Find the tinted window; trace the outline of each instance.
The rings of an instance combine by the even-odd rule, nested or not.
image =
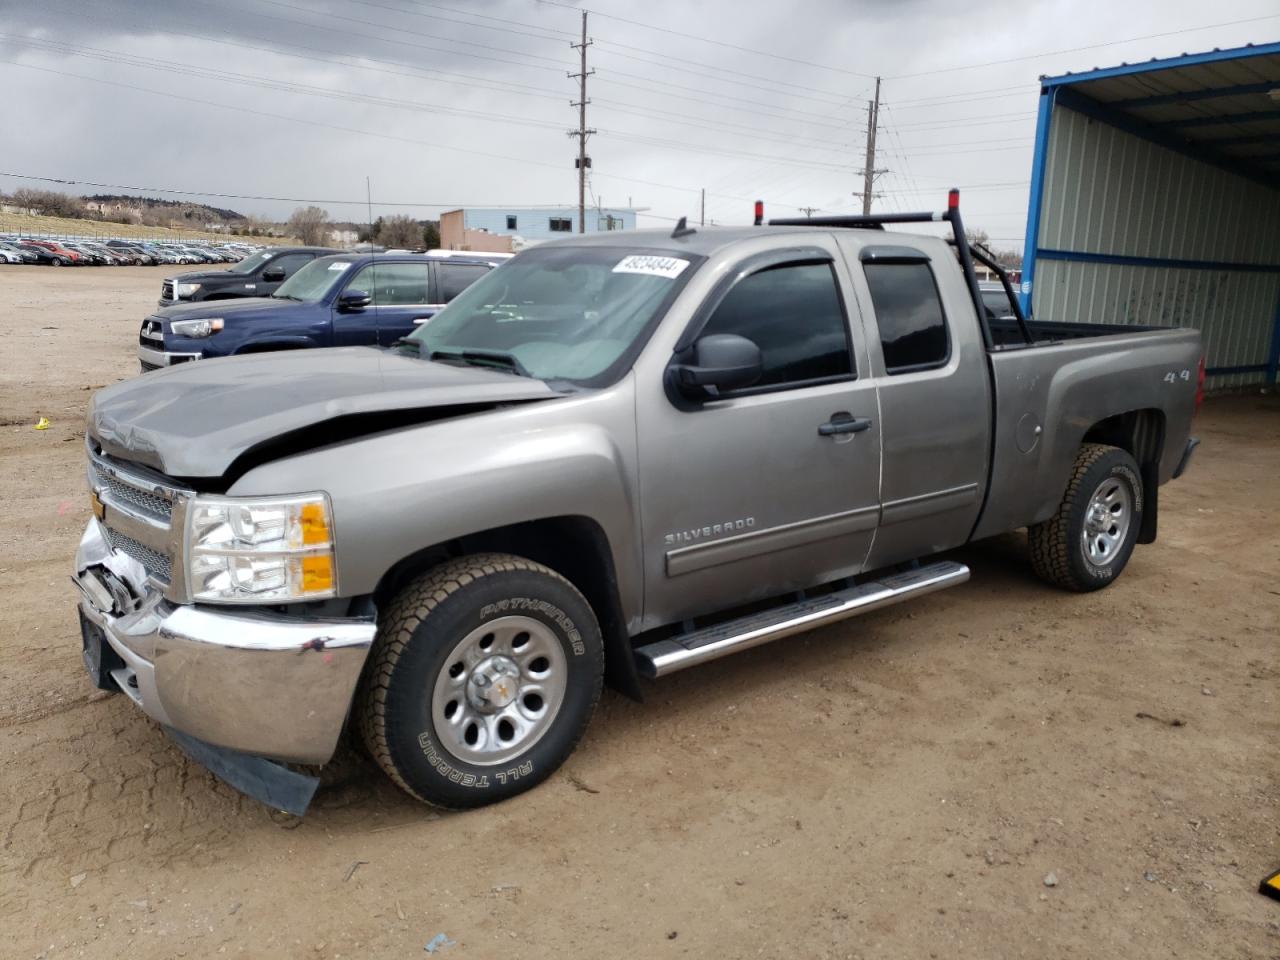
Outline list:
[[[852,374],[846,321],[831,266],[822,263],[778,266],[750,275],[735,285],[717,307],[700,335],[735,334],[749,338],[761,348],[765,371],[756,386],[779,385]]]
[[[270,261],[267,269],[283,268],[286,278],[293,275],[300,267],[314,259],[313,254],[286,254]]]
[[[488,268],[480,265],[441,263],[437,265],[437,280],[439,291],[439,302],[447,303],[473,283],[488,272]]]
[[[982,289],[981,296],[984,306],[988,313],[990,318],[999,318],[1012,316],[1013,312],[1010,301],[1003,289],[996,290]]]
[[[554,218],[549,218],[549,228],[551,232],[571,232],[572,228],[572,220],[569,218]]]
[[[367,291],[371,297],[371,304],[379,306],[410,305],[428,304],[428,268],[426,262],[395,262],[379,263],[375,262],[363,268],[347,288]]]
[[[945,363],[949,353],[948,337],[940,299],[931,269],[924,263],[869,263],[864,266],[879,329],[886,369],[890,374]]]

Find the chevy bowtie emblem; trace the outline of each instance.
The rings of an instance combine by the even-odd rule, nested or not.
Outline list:
[[[100,521],[105,520],[105,507],[96,490],[91,491],[91,504],[92,510],[96,518]]]

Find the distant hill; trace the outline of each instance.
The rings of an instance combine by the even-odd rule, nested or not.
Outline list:
[[[246,220],[247,216],[235,210],[187,201],[134,196],[130,195],[96,194],[83,197],[86,206],[104,213],[114,210],[130,209],[135,210],[162,210],[169,216],[203,223],[210,222],[232,223]]]

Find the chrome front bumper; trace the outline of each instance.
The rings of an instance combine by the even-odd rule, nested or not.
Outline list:
[[[99,521],[92,518],[77,550],[74,580],[81,594],[79,607],[85,618],[99,629],[126,666],[111,673],[122,690],[155,721],[209,744],[267,758],[304,763],[324,763],[333,756],[376,628],[373,619],[296,618],[269,612],[170,603],[157,590],[139,561],[110,547]]]
[[[198,360],[203,356],[199,353],[185,353],[167,352],[139,345],[138,352],[139,362],[151,368],[159,368]]]

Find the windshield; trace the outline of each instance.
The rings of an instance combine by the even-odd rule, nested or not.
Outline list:
[[[539,379],[586,381],[605,373],[645,332],[677,289],[691,262],[688,258],[660,253],[638,253],[617,247],[567,246],[542,247],[524,252],[483,277],[457,296],[445,309],[406,339],[417,343],[422,357],[447,360],[451,354],[463,359],[467,353],[508,355],[514,362],[511,367]]]
[[[307,263],[285,281],[281,285],[271,296],[275,298],[289,299],[304,302],[317,302],[324,298],[351,265],[351,261],[331,258],[321,258]]]
[[[259,266],[267,261],[274,255],[274,251],[268,250],[263,250],[229,268],[227,272],[235,274],[246,274],[254,272]]]

